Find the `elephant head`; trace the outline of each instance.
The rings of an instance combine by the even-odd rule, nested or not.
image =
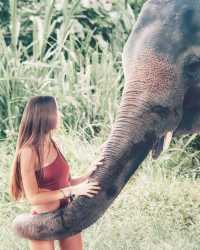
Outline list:
[[[159,155],[166,135],[171,130],[174,136],[186,133],[192,133],[200,131],[200,10],[199,0],[150,0],[145,3],[134,27],[123,49],[122,58],[125,79],[125,83],[117,115],[116,120],[101,154],[104,164],[96,169],[88,178],[97,180],[102,188],[93,198],[82,196],[77,198],[65,208],[59,209],[51,213],[38,215],[23,214],[16,217],[13,223],[13,228],[17,234],[25,238],[46,240],[63,238],[82,231],[100,218],[118,195],[135,171],[152,149],[155,156]]]

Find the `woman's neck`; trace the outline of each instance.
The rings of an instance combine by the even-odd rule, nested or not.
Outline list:
[[[51,135],[49,134],[47,134],[44,139],[44,145],[50,145],[51,143]]]

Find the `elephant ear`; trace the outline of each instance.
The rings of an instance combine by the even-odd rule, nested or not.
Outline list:
[[[163,136],[162,137],[157,139],[153,146],[152,151],[152,157],[153,159],[157,159],[163,150],[166,150],[169,146],[171,142],[173,134],[170,130],[169,132],[168,132]]]

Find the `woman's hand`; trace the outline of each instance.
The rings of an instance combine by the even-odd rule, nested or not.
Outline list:
[[[98,167],[103,165],[104,163],[103,162],[104,158],[101,158],[98,160],[90,167],[87,175],[90,176],[97,168]]]
[[[103,163],[104,158],[102,157],[98,159],[89,169],[89,171],[87,175],[90,176],[97,168],[98,167],[104,164]],[[104,147],[107,142],[106,140],[101,146],[100,149],[101,153],[102,152]]]
[[[87,196],[91,198],[102,188],[99,186],[97,181],[91,181],[85,180],[85,181],[80,183],[80,184],[72,186],[71,188],[72,192],[73,195],[74,193],[76,197],[77,196],[83,195]]]

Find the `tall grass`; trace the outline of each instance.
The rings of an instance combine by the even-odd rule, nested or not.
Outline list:
[[[24,106],[31,95],[51,94],[57,97],[60,109],[63,114],[63,126],[58,136],[65,155],[71,166],[72,176],[81,175],[87,171],[88,167],[98,156],[100,144],[105,141],[115,119],[116,112],[123,87],[123,74],[121,64],[121,54],[123,45],[144,1],[115,1],[111,9],[107,10],[102,7],[92,6],[86,7],[82,1],[28,1],[25,5],[22,1],[10,0],[10,26],[0,31],[0,150],[0,164],[1,168],[0,181],[0,250],[23,250],[28,249],[27,241],[16,237],[10,230],[11,222],[16,215],[29,210],[29,205],[25,202],[17,203],[11,202],[8,193],[8,182],[15,146],[17,131]],[[148,157],[101,219],[83,232],[85,249],[94,250],[117,249],[144,250],[195,250],[200,249],[199,187],[199,151],[194,149],[193,145],[198,135],[182,137],[174,140],[170,148],[155,161]]]
[[[17,0],[10,0],[10,31],[11,43],[9,44],[4,41],[4,30],[1,34],[0,52],[1,56],[0,67],[0,129],[0,134],[3,138],[16,133],[24,106],[30,96],[34,95],[45,94],[55,95],[57,98],[64,116],[64,123],[67,130],[74,129],[78,131],[90,139],[108,126],[108,130],[112,125],[123,86],[123,76],[121,66],[121,54],[122,46],[135,19],[134,13],[129,5],[125,14],[125,7],[121,8],[123,4],[115,4],[112,10],[108,12],[102,8],[84,8],[79,1],[63,1],[63,6],[56,9],[56,1],[47,1],[33,5],[31,10],[26,7],[26,13],[23,6],[21,12],[17,7],[18,5]],[[27,45],[22,32],[26,33],[30,43]],[[26,31],[26,23],[29,24]],[[86,16],[91,15],[90,19]]]

